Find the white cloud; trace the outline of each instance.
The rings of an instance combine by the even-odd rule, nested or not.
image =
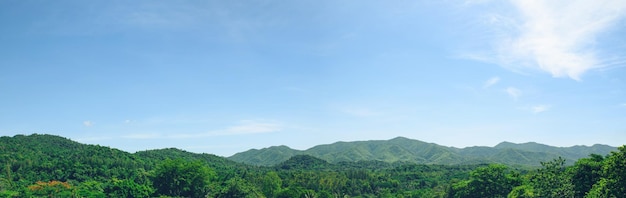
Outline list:
[[[620,103],[620,106],[626,108],[626,103],[622,103],[621,105]]]
[[[483,88],[485,89],[490,87],[496,84],[500,81],[500,78],[498,77],[493,77],[489,79],[483,84]]]
[[[529,112],[530,112],[534,114],[538,114],[550,110],[552,106],[550,105],[541,104],[541,105],[523,106],[518,107],[517,109],[522,111]]]
[[[92,121],[90,121],[86,120],[88,121],[83,121],[83,125],[87,127],[90,127],[94,125],[96,123]]]
[[[498,15],[498,21],[506,21],[501,23],[493,23],[494,18],[487,19],[489,24],[499,26],[504,29],[505,33],[497,35],[496,42],[492,56],[487,55],[481,56],[476,55],[477,59],[489,62],[495,62],[505,67],[518,71],[525,68],[535,69],[550,73],[553,77],[568,77],[580,81],[580,76],[589,70],[610,66],[616,60],[609,60],[616,55],[602,55],[596,48],[596,39],[599,35],[615,25],[626,16],[626,1],[614,0],[559,0],[545,1],[523,0],[510,0],[511,4],[519,11],[519,15],[509,17]]]
[[[514,87],[509,87],[505,90],[507,94],[516,100],[522,95],[522,91]]]
[[[551,106],[547,105],[536,105],[531,107],[531,111],[534,113],[539,113],[549,110]]]
[[[271,122],[261,122],[249,120],[243,120],[245,121],[241,121],[239,125],[230,127],[225,131],[227,133],[224,135],[231,134],[248,134],[263,133],[276,132],[281,130],[283,128],[279,124]]]

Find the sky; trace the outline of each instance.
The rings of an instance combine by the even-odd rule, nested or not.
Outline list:
[[[0,7],[0,136],[37,133],[59,135],[82,143],[106,146],[131,152],[174,147],[193,152],[227,156],[250,149],[281,145],[299,149],[341,141],[384,140],[400,136],[460,148],[470,146],[493,146],[503,141],[519,143],[534,142],[558,146],[605,144],[619,147],[626,142],[626,1],[608,0],[563,0],[545,1],[523,0],[419,0],[415,1],[323,0],[284,1],[270,0],[230,1],[167,1],[163,0],[113,1],[75,1],[2,0]]]

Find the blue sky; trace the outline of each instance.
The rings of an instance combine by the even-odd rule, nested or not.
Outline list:
[[[55,1],[5,0],[0,4],[0,135],[42,133],[60,135],[83,143],[104,145],[132,152],[147,149],[175,147],[194,152],[227,156],[253,148],[285,145],[298,149],[340,141],[388,139],[400,136],[456,147],[479,145],[492,146],[502,141],[521,142],[531,141],[559,146],[603,144],[618,146],[626,142],[626,16],[626,1],[494,1],[487,0],[459,1],[274,1]]]

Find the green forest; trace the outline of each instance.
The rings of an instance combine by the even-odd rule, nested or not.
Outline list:
[[[173,148],[143,151],[131,153],[103,146],[82,144],[59,136],[34,134],[0,138],[0,197],[296,197],[317,198],[335,197],[626,197],[626,146],[622,146],[606,154],[591,154],[573,161],[560,156],[540,162],[535,166],[515,166],[504,163],[461,163],[452,164],[418,163],[411,161],[364,160],[358,161],[329,161],[315,156],[298,153],[279,163],[266,166],[248,164],[209,154],[196,154]]]

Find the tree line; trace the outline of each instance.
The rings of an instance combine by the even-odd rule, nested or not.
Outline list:
[[[566,166],[563,157],[542,163],[540,168],[531,169],[495,164],[455,165],[427,165],[403,162],[391,163],[372,161],[330,163],[314,157],[303,155],[295,156],[284,162],[270,167],[245,165],[209,154],[195,154],[176,149],[166,149],[137,152],[133,154],[106,147],[80,144],[64,138],[46,135],[0,137],[0,197],[317,197],[321,198],[328,197],[626,197],[626,147],[622,146],[616,151],[604,156],[594,154],[578,160],[572,166]]]

